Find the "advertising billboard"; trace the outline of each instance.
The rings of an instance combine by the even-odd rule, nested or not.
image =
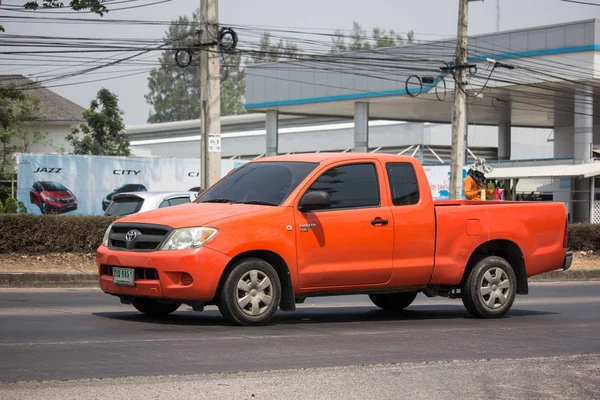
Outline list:
[[[450,169],[450,165],[440,165],[438,166],[423,166],[428,179],[434,200],[449,200]],[[462,179],[466,178],[468,168],[464,168]]]
[[[200,186],[200,159],[183,159],[148,157],[123,157],[37,154],[17,154],[18,187],[17,198],[25,204],[29,213],[60,214],[102,215],[110,203],[110,195],[120,192],[151,191],[186,191],[194,187]],[[222,176],[246,162],[237,160],[221,160],[221,172]]]

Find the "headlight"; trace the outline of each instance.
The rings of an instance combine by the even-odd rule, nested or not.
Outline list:
[[[177,250],[195,248],[199,247],[208,242],[217,235],[218,230],[214,228],[202,227],[192,227],[188,228],[183,228],[172,231],[165,243],[162,245],[161,250]]]
[[[102,242],[102,245],[106,247],[108,247],[109,235],[112,228],[113,224],[110,224],[110,225],[105,232]]]

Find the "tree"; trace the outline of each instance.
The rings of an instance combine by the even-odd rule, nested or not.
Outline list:
[[[102,16],[110,10],[103,4],[105,0],[71,0],[68,7],[75,11],[88,10]],[[23,8],[32,10],[36,10],[39,8],[60,8],[64,7],[64,3],[58,0],[42,0],[41,7],[39,1],[35,0],[33,1],[28,1],[24,3]],[[0,23],[0,33],[5,31],[4,27]]]
[[[129,142],[124,134],[125,126],[123,119],[123,112],[118,106],[118,99],[116,95],[107,89],[103,88],[97,93],[97,97],[90,102],[90,108],[83,112],[83,116],[87,124],[81,124],[79,128],[73,128],[70,134],[66,138],[73,146],[73,154],[128,156],[131,154],[129,147]],[[83,138],[78,138],[81,133]]]
[[[374,48],[389,47],[393,47],[414,43],[414,31],[409,31],[406,37],[397,33],[393,30],[387,31],[378,27],[374,27],[370,39],[365,31],[358,22],[354,21],[352,30],[347,37],[342,29],[337,29],[332,36],[332,41],[329,53],[336,54],[352,51],[359,51],[370,50]]]
[[[23,152],[28,150],[29,146],[33,143],[43,139],[44,136],[38,133],[31,133],[24,129],[24,125],[33,120],[37,111],[39,110],[39,99],[34,96],[28,95],[23,91],[18,89],[14,84],[0,87],[0,179],[4,179],[9,172],[9,168],[12,168],[12,155],[17,152]]]
[[[288,59],[297,59],[300,53],[300,51],[296,44],[281,40],[276,44],[271,44],[271,36],[268,32],[264,32],[261,36],[259,44],[259,49],[250,53],[246,60],[246,64],[257,64],[271,62],[276,62]]]
[[[152,69],[148,81],[149,93],[145,95],[146,102],[152,106],[154,112],[149,116],[148,122],[153,123],[195,119],[200,118],[200,68],[198,51],[193,54],[192,62],[186,67],[178,66],[175,59],[176,52],[172,50],[164,50],[159,59],[160,67]],[[245,72],[241,67],[241,56],[237,54],[228,54],[222,53],[221,64],[221,115],[228,115],[240,114],[245,112],[243,106],[244,100]],[[173,48],[191,48],[199,41],[195,25],[191,21],[199,20],[199,9],[193,15],[191,20],[186,16],[181,16],[170,25],[166,33],[166,41],[172,42]]]

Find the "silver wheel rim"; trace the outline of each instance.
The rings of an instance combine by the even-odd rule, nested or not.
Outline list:
[[[261,271],[257,270],[250,270],[243,275],[237,283],[236,298],[238,306],[246,315],[255,317],[263,314],[269,309],[272,302],[273,292],[273,287],[271,282],[267,275]]]
[[[481,281],[479,293],[480,298],[487,307],[491,309],[498,309],[503,307],[508,301],[510,293],[510,282],[506,273],[502,268],[496,267],[497,268],[492,268],[485,272]]]

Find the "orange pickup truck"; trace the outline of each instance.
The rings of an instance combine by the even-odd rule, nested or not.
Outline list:
[[[461,298],[469,313],[482,318],[501,317],[511,308],[516,294],[528,294],[528,277],[548,271],[570,268],[572,255],[567,249],[567,219],[564,203],[433,201],[424,170],[414,158],[383,154],[326,153],[270,157],[251,162],[232,171],[191,203],[132,215],[118,220],[109,227],[97,252],[100,288],[144,313],[155,316],[168,315],[184,303],[201,312],[205,305],[217,305],[223,316],[234,324],[253,325],[268,323],[278,309],[291,311],[307,297],[350,294],[368,294],[375,305],[386,310],[399,311],[409,306],[420,291],[429,297],[438,296]]]

